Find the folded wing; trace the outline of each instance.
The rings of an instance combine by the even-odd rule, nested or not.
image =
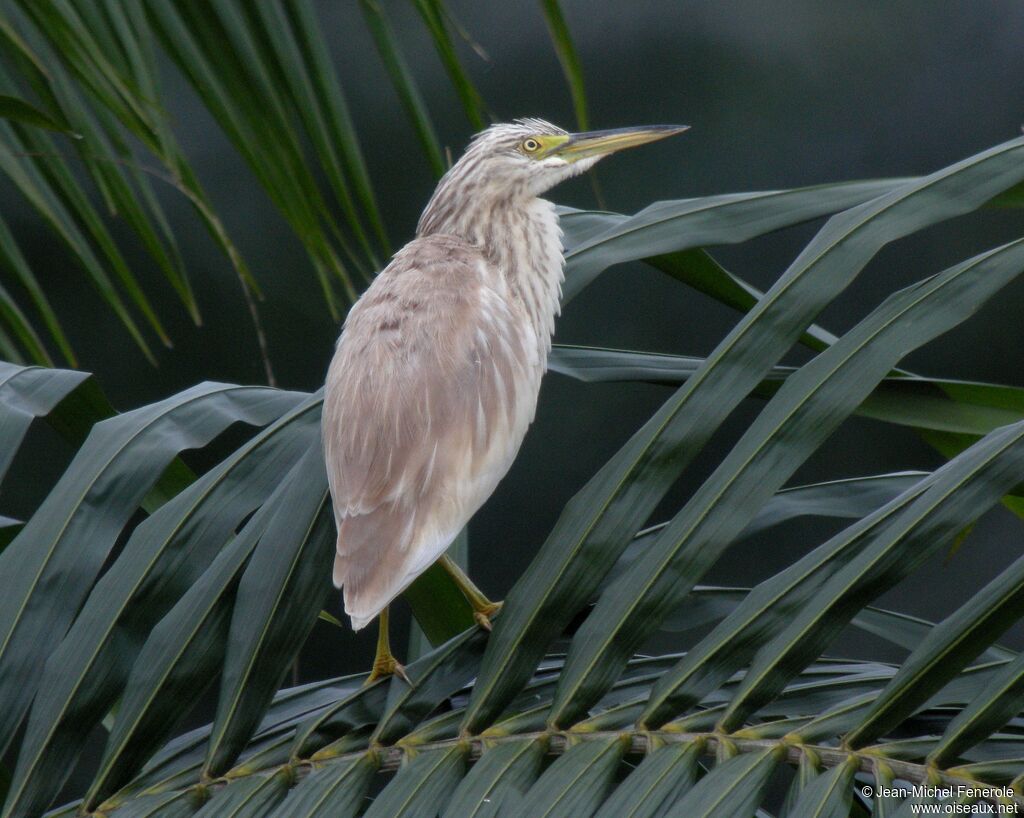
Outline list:
[[[504,288],[504,282],[476,248],[455,237],[436,235],[415,240],[399,253],[350,312],[328,374],[323,413],[323,438],[338,531],[334,584],[344,589],[345,607],[356,629],[363,627],[441,555],[509,469],[533,416],[541,372],[534,332]]]

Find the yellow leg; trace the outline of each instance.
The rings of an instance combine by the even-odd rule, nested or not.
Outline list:
[[[503,602],[491,602],[475,585],[456,563],[446,554],[439,559],[440,564],[452,578],[471,605],[474,613],[474,618],[480,626],[489,631],[492,629],[491,617],[500,610]]]
[[[388,676],[395,675],[412,685],[406,673],[404,666],[399,663],[391,652],[389,637],[389,608],[385,607],[379,617],[379,631],[375,657],[372,669],[364,684],[369,684],[377,680]]]

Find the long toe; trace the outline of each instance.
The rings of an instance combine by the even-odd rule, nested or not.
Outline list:
[[[392,676],[396,676],[401,679],[411,687],[414,686],[403,665],[393,656],[389,655],[382,657],[378,657],[375,661],[372,669],[364,683],[364,687],[378,680]]]
[[[475,610],[473,614],[474,619],[480,627],[488,631],[492,631],[492,625],[491,618],[499,612],[503,604],[502,602],[491,602],[484,606]]]

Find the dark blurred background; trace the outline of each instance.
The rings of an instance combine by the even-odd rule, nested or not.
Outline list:
[[[699,0],[562,1],[584,68],[593,127],[669,122],[689,123],[688,135],[609,159],[597,171],[608,209],[631,213],[653,200],[927,172],[1019,134],[1024,120],[1024,4],[1011,0],[863,2],[775,2]],[[199,298],[206,325],[195,328],[142,251],[130,254],[177,343],[153,369],[55,242],[9,189],[0,189],[0,202],[48,290],[82,360],[120,410],[153,401],[205,379],[252,383],[264,378],[254,336],[234,275],[184,200],[172,190],[162,191]],[[670,393],[665,387],[581,384],[553,374],[545,380],[536,422],[510,475],[470,526],[472,574],[487,592],[500,599],[539,547],[565,502]],[[177,134],[207,190],[268,296],[261,308],[280,385],[310,391],[320,386],[337,334],[304,253],[249,171],[181,77],[168,64],[165,85]],[[324,2],[318,10],[357,124],[393,245],[407,241],[433,186],[430,172],[361,20],[356,2]],[[737,314],[641,265],[612,268],[570,306],[558,324],[557,341],[703,355],[736,321]],[[572,128],[572,102],[535,0],[449,0],[448,6],[488,57],[459,42],[463,58],[496,120],[538,115]],[[832,331],[844,331],[893,290],[1024,232],[1021,211],[988,211],[933,229],[886,249],[820,320]],[[905,364],[922,373],[1023,385],[1024,282],[1018,282],[962,328],[915,354]],[[881,603],[932,618],[967,596],[1021,550],[1020,522],[998,510],[985,519],[953,560],[931,564]],[[853,419],[800,471],[794,483],[912,468],[934,468],[941,459],[907,430]],[[408,2],[384,2],[444,143],[457,156],[472,132],[418,15]],[[826,536],[830,526],[811,521],[787,526],[731,550],[706,580],[743,586],[771,574]],[[819,225],[805,225],[737,247],[712,249],[726,266],[764,289],[780,274]],[[319,624],[300,671],[304,678],[365,668],[371,656],[373,633],[354,635]],[[739,410],[655,516],[661,520],[679,506],[761,406],[753,400]],[[594,208],[593,187],[584,178],[552,192],[555,202]]]

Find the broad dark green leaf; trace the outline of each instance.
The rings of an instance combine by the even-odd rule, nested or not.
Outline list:
[[[410,629],[406,661],[415,661],[431,649],[476,624],[472,617],[472,609],[465,597],[452,582],[436,582],[432,575],[425,583],[416,581],[402,594],[413,610],[413,620],[410,624]],[[468,525],[458,534],[446,553],[462,570],[468,574],[469,560]],[[434,638],[428,638],[417,621],[417,615],[431,622],[441,619],[437,613],[450,614],[451,623],[447,632],[434,634]],[[443,567],[435,563],[433,568],[449,577]],[[417,580],[424,579],[422,574]]]
[[[702,752],[702,745],[698,743],[673,742],[650,751],[638,767],[623,780],[595,814],[595,818],[660,818],[694,786],[697,774],[697,762]]]
[[[790,818],[790,813],[806,788],[820,773],[820,761],[816,753],[812,750],[804,749],[801,753],[797,768],[795,772],[781,809],[780,814],[781,818]]]
[[[135,663],[99,768],[85,800],[93,808],[128,781],[168,736],[183,715],[179,701],[189,700],[213,681],[224,660],[236,589],[245,567],[261,538],[286,544],[305,534],[305,528],[294,526],[291,513],[317,491],[323,475],[323,462],[307,455],[284,476],[276,491],[225,547],[199,579],[151,632]]]
[[[854,797],[852,787],[859,762],[856,758],[851,757],[850,762],[836,766],[831,770],[820,775],[807,786],[787,818],[848,818]]]
[[[195,813],[195,818],[265,818],[270,815],[285,796],[291,783],[289,773],[283,770],[268,776],[255,775],[224,787],[214,793],[199,811]]]
[[[24,524],[22,521],[0,515],[0,549],[4,548],[17,534],[23,528]]]
[[[939,744],[929,756],[929,761],[943,767],[969,748],[982,741],[1003,726],[1020,712],[1024,703],[1024,656],[1020,656],[993,675],[989,683],[948,725]]]
[[[588,818],[600,807],[613,784],[615,774],[626,747],[622,737],[586,738],[567,749],[540,777],[527,792],[520,808],[520,814],[538,818]]]
[[[259,752],[259,748],[285,737],[290,741],[299,725],[314,715],[323,711],[361,686],[364,676],[351,676],[320,681],[282,690],[278,693],[245,754],[243,761]],[[199,779],[212,726],[208,724],[173,739],[162,747],[145,766],[142,772],[117,793],[116,799],[123,800],[144,791],[164,791],[190,786]]]
[[[90,809],[115,807],[121,799],[106,800],[137,773],[148,759],[169,737],[183,715],[180,703],[199,695],[210,686],[221,663],[229,626],[232,597],[245,564],[267,524],[267,515],[256,514],[200,578],[151,632],[133,668],[98,769],[84,801]]]
[[[316,621],[327,592],[336,536],[319,439],[300,465],[305,477],[304,493],[288,510],[292,535],[283,537],[278,530],[268,530],[245,568],[236,596],[216,715],[205,772],[212,777],[222,774],[239,754],[260,721],[273,696]],[[322,471],[316,476],[317,465]]]
[[[885,505],[833,537],[788,568],[758,585],[724,621],[687,653],[677,666],[664,676],[652,690],[649,705],[640,722],[655,727],[697,702],[742,666],[765,640],[772,637],[781,623],[802,604],[835,568],[848,562],[871,536],[885,528],[895,516],[908,506],[952,467],[926,476]]]
[[[734,309],[745,312],[752,308],[763,295],[761,291],[725,268],[701,247],[652,257],[644,260],[646,264]],[[811,349],[821,351],[837,339],[834,335],[816,324],[811,324],[800,337],[800,343]]]
[[[935,627],[911,654],[886,688],[881,692],[864,720],[846,736],[845,743],[852,748],[863,747],[894,728],[947,683],[965,666],[1024,614],[1024,556],[1006,568],[967,602]]]
[[[444,808],[463,775],[466,762],[464,749],[457,744],[446,748],[428,750],[416,754],[403,765],[395,777],[374,800],[365,814],[365,818],[423,818],[439,814]]]
[[[1024,422],[995,431],[936,472],[933,484],[884,528],[853,559],[826,581],[810,600],[795,613],[787,627],[761,649],[722,723],[733,725],[771,699],[793,673],[807,664],[865,603],[901,579],[988,508],[1018,481],[1024,462]]]
[[[900,371],[883,380],[855,411],[857,415],[913,428],[947,458],[954,456],[989,431],[1024,418],[1024,390],[1018,387],[926,377]],[[668,384],[682,384],[703,363],[701,358],[620,350],[556,345],[552,350],[550,369],[587,382],[641,381]],[[769,397],[775,394],[786,378],[796,370],[791,367],[774,367],[752,393],[760,397]],[[1003,501],[1017,516],[1024,516],[1024,500],[1013,495]],[[817,348],[825,348],[834,343],[833,339]]]
[[[23,367],[0,361],[0,482],[6,474],[33,420],[49,415],[73,392],[80,387],[90,377],[87,373],[65,370],[54,370],[32,367]]]
[[[761,380],[825,304],[841,291],[882,244],[926,225],[969,210],[1018,181],[1024,144],[1019,139],[988,151],[834,218],[758,304],[708,358],[703,366],[569,503],[541,551],[511,591],[495,627],[467,713],[465,728],[474,732],[495,718],[532,672],[548,644],[588,599],[621,551],[689,461],[714,432],[725,415]],[[585,244],[598,268],[605,262],[599,238]],[[642,229],[628,234],[642,243]]]
[[[30,703],[46,657],[63,637],[122,530],[160,476],[182,450],[203,447],[235,421],[264,426],[294,403],[294,395],[269,389],[208,383],[198,386],[170,398],[97,424],[69,467],[24,529],[0,556],[0,571],[6,580],[0,608],[0,736],[10,737]]]
[[[764,504],[737,539],[749,538],[784,522],[806,516],[857,519],[865,516],[879,508],[926,477],[927,473],[911,471],[846,479],[795,487],[780,491]],[[669,523],[663,523],[640,531],[621,557],[612,576],[637,559]],[[672,629],[671,621],[666,621],[666,629]],[[672,619],[683,621],[675,614]]]
[[[365,797],[377,768],[372,754],[367,753],[349,761],[329,763],[314,771],[297,785],[272,814],[273,818],[318,818],[327,814],[333,818],[354,818],[365,804]]]
[[[435,563],[417,578],[403,593],[403,597],[410,606],[416,626],[416,633],[423,635],[416,651],[410,651],[408,658],[415,661],[432,646],[441,645],[466,630],[477,626],[468,600],[441,565]],[[462,561],[458,555],[463,553],[468,561],[468,531],[464,528],[447,553],[461,565]],[[410,639],[410,647],[414,646]]]
[[[132,664],[150,629],[191,586],[249,514],[273,492],[281,477],[317,439],[319,396],[301,401],[302,395],[295,394],[292,401],[300,404],[164,506],[135,529],[117,560],[99,581],[67,635],[48,662],[22,744],[17,773],[19,787],[40,790],[34,797],[24,792],[21,797],[44,803],[57,793],[94,725],[112,706],[121,693]]]
[[[859,415],[900,425],[929,430],[979,436],[1024,416],[1024,389],[1012,386],[968,382],[906,374],[885,378],[856,410]],[[556,345],[552,350],[550,364],[552,370],[586,382],[626,382],[637,381],[673,385],[685,382],[704,362],[701,358],[634,351]],[[754,392],[758,396],[769,397],[775,394],[786,379],[796,371],[793,367],[774,367]]]
[[[476,761],[455,791],[442,814],[442,818],[482,818],[491,806],[502,803],[509,792],[524,793],[536,782],[544,758],[545,748],[543,741],[533,739],[509,741],[487,745],[480,759]]]
[[[644,554],[604,594],[573,640],[552,713],[555,723],[569,723],[609,686],[626,659],[718,558],[768,498],[853,410],[904,354],[962,322],[1019,273],[1024,263],[1024,240],[978,256],[893,295],[843,337],[790,377],[725,459]],[[885,208],[871,202],[854,221],[854,234]],[[893,208],[915,197],[911,194],[888,203]],[[848,236],[847,228],[839,228],[839,236]]]
[[[480,628],[474,628],[459,635],[407,667],[406,672],[412,682],[411,686],[397,677],[392,676],[386,708],[374,733],[374,740],[382,745],[396,741],[443,701],[472,680],[477,671],[489,635]]]
[[[170,818],[189,818],[194,815],[200,804],[200,798],[194,793],[183,792],[144,796],[110,814],[112,818]]]
[[[900,613],[867,606],[853,619],[852,624],[861,630],[870,633],[908,650],[915,650],[935,626],[932,622]],[[1008,660],[1017,657],[1016,653],[997,645],[985,645],[981,656],[988,662]]]
[[[759,752],[739,755],[719,764],[666,813],[666,818],[721,818],[726,815],[732,818],[752,818],[763,798],[768,782],[778,763],[780,753],[778,749],[770,749]]]
[[[350,690],[325,710],[304,721],[296,729],[291,754],[293,758],[325,757],[334,755],[329,748],[331,744],[362,728],[370,729],[379,722],[386,703],[390,679],[379,679],[367,684],[364,676],[362,685]]]
[[[568,235],[563,303],[567,303],[602,272],[613,265],[689,249],[742,242],[764,233],[853,207],[899,188],[899,180],[885,180],[877,182],[842,183],[789,190],[730,194],[694,199],[656,202],[632,216],[592,214],[586,230],[592,234],[582,242],[574,243],[572,233]],[[603,217],[609,225],[604,231],[593,233],[595,221]]]

